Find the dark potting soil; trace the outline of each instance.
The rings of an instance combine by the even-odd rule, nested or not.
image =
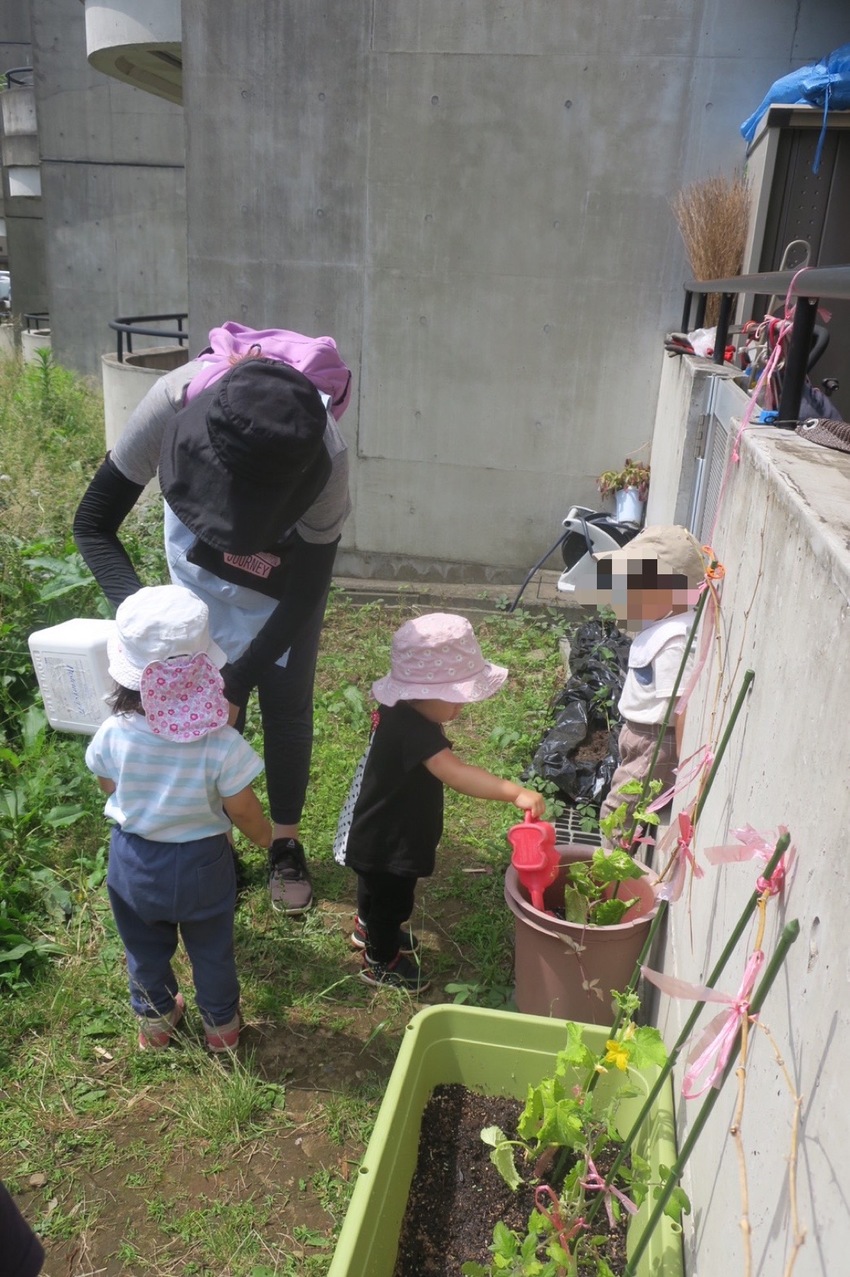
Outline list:
[[[490,1248],[495,1224],[500,1221],[524,1238],[534,1202],[534,1185],[524,1185],[513,1193],[489,1159],[490,1148],[481,1139],[481,1129],[496,1124],[511,1138],[515,1137],[517,1122],[524,1106],[521,1101],[480,1096],[457,1084],[436,1087],[423,1115],[418,1158],[400,1236],[398,1256],[393,1277],[458,1277],[463,1263],[475,1260],[486,1267],[492,1258]],[[607,1246],[599,1251],[616,1274],[625,1266],[625,1220],[610,1235]],[[605,1235],[609,1228],[604,1210],[594,1220],[594,1236]],[[613,1158],[602,1154],[596,1165],[602,1175]]]
[[[610,741],[610,730],[606,727],[592,729],[584,740],[570,756],[573,762],[598,762],[605,758],[609,751]]]

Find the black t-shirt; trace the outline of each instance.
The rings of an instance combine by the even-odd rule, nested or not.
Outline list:
[[[451,746],[440,725],[430,721],[403,700],[392,707],[381,706],[352,820],[346,851],[346,864],[360,872],[385,872],[408,876],[423,877],[433,873],[437,846],[442,833],[443,817],[443,784],[423,766],[426,760]]]

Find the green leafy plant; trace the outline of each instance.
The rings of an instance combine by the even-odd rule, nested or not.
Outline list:
[[[659,780],[642,781],[634,780],[627,782],[620,786],[618,791],[624,800],[606,817],[600,821],[600,832],[610,846],[629,852],[634,847],[636,831],[657,827],[660,819],[658,813],[650,810],[651,804],[660,793],[662,786]],[[636,794],[638,798],[636,805],[627,801]]]
[[[608,1181],[598,1168],[611,1162],[611,1154],[621,1147],[626,1133],[618,1126],[621,1102],[648,1089],[642,1071],[665,1067],[667,1052],[656,1028],[638,1027],[631,1017],[639,1001],[633,994],[619,997],[628,1018],[607,1042],[601,1061],[584,1042],[584,1026],[570,1022],[566,1024],[566,1044],[556,1057],[553,1072],[530,1090],[513,1139],[496,1126],[485,1128],[480,1137],[491,1149],[490,1158],[509,1187],[515,1191],[526,1181],[537,1185],[537,1208],[531,1212],[525,1237],[501,1223],[495,1226],[489,1267],[473,1261],[461,1266],[464,1277],[575,1277],[579,1274],[610,1275],[612,1271],[601,1251],[607,1237],[586,1226],[585,1219],[597,1194],[602,1191],[611,1228],[627,1212],[639,1207],[649,1194],[661,1189],[665,1167],[653,1178],[649,1164],[632,1150],[620,1166],[615,1180]],[[677,1221],[691,1206],[681,1189],[667,1203],[667,1214]],[[601,1075],[608,1075],[605,1089],[595,1086]]]
[[[571,865],[565,890],[565,915],[567,920],[582,925],[610,926],[619,924],[627,911],[636,901],[637,897],[623,898],[612,894],[620,882],[642,878],[643,867],[624,851],[618,849],[608,852],[598,848],[590,860]]]
[[[648,493],[650,477],[650,465],[627,457],[621,469],[604,471],[597,477],[597,486],[600,493],[603,497],[613,496],[616,492],[632,487],[637,488],[639,500],[645,501]]]

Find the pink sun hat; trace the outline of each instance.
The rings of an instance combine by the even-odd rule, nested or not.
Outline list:
[[[149,728],[156,735],[183,743],[201,738],[227,725],[229,708],[224,693],[222,676],[206,653],[198,652],[192,656],[151,662],[143,671],[140,682],[140,697]]]
[[[372,685],[373,696],[381,704],[392,707],[400,700],[436,699],[454,703],[470,703],[484,700],[495,694],[507,677],[508,670],[484,659],[470,623],[465,617],[446,613],[432,613],[408,621],[397,630],[392,640],[391,673]]]

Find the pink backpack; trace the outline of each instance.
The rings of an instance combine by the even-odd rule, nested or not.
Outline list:
[[[209,332],[210,349],[201,354],[204,366],[187,387],[183,402],[188,402],[217,381],[232,367],[235,360],[251,354],[284,362],[296,368],[311,380],[319,391],[329,396],[331,413],[338,422],[351,400],[352,372],[341,359],[335,341],[329,336],[312,337],[292,331],[278,329],[256,330],[231,321]]]

